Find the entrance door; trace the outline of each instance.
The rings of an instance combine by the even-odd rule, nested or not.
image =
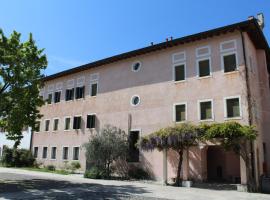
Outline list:
[[[236,183],[240,182],[240,156],[231,151],[227,151],[223,150],[224,149],[219,146],[209,146],[207,152],[207,169],[208,179],[209,181],[222,182]]]

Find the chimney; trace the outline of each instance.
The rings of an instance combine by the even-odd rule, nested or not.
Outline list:
[[[166,38],[166,42],[170,41],[168,40],[170,39]]]
[[[171,42],[173,39],[172,35],[170,38]]]
[[[263,29],[265,25],[264,21],[264,17],[263,13],[258,13],[257,16],[257,20],[259,25],[262,30],[263,30]]]
[[[155,45],[153,44],[155,43],[151,42],[151,46]]]

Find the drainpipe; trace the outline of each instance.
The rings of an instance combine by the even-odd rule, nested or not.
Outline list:
[[[28,128],[28,132],[30,132],[30,143],[29,150],[32,152],[33,138],[33,132],[32,128]]]
[[[249,125],[252,125],[252,121],[251,108],[252,105],[251,100],[251,96],[249,80],[249,76],[248,71],[246,58],[245,43],[243,33],[240,28],[241,39],[242,41],[243,56],[244,58],[245,72],[245,76],[247,89],[247,93],[248,111],[248,121]],[[255,178],[255,168],[253,167],[255,166],[254,161],[254,146],[253,141],[250,141],[250,146],[251,150],[250,155],[251,153],[251,164],[252,178]],[[256,179],[255,179],[255,183],[256,183]]]

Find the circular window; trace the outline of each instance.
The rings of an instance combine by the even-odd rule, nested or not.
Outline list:
[[[137,61],[138,62],[134,62],[132,65],[132,71],[136,72],[140,70],[141,64],[141,62]]]
[[[131,99],[131,104],[132,106],[136,106],[140,103],[140,99],[139,96],[135,95],[137,96],[133,96]]]

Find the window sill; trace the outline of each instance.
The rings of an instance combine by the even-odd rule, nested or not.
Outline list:
[[[227,75],[239,73],[239,72],[238,68],[237,70],[228,72],[223,71],[225,76],[226,75]]]
[[[64,132],[68,132],[72,130],[70,129],[66,130],[64,130]]]
[[[173,80],[174,84],[177,84],[186,82],[186,80],[182,80],[176,81]]]
[[[215,120],[213,119],[205,119],[201,120],[201,119],[198,121],[203,122],[213,122]]]
[[[182,121],[173,121],[177,124],[186,123],[188,121],[186,120]]]
[[[197,78],[198,80],[212,78],[213,76],[212,75],[208,75],[208,76],[199,77],[199,75]]]
[[[56,161],[56,159],[50,159],[50,161]]]
[[[225,117],[224,119],[225,121],[234,120],[241,120],[242,119],[241,115],[240,117]]]

